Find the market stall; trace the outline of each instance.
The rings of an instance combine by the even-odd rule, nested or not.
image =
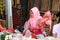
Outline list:
[[[3,40],[60,40],[60,38],[56,38],[49,36],[42,38],[37,39],[29,37],[26,37],[21,34],[18,33],[18,34],[13,33],[15,34],[7,32],[2,33],[4,32],[0,32],[1,36],[0,34],[0,39]]]

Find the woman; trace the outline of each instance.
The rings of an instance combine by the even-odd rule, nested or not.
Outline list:
[[[50,34],[52,27],[52,20],[51,16],[52,18],[50,11],[46,11],[48,12],[44,12],[46,13],[44,14],[42,19],[39,23],[39,27],[40,26],[42,31],[44,32],[45,31],[47,35],[51,35]]]
[[[30,11],[30,17],[28,21],[27,20],[24,26],[24,32],[28,31],[26,30],[30,30],[30,31],[32,34],[33,35],[36,37],[40,34],[44,33],[42,32],[40,26],[38,24],[39,19],[43,19],[42,18],[40,15],[39,11],[37,7],[33,7]],[[44,37],[44,35],[40,35],[43,37]]]

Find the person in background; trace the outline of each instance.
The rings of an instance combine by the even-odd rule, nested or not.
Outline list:
[[[57,21],[58,23],[53,26],[53,32],[52,30],[53,36],[54,37],[60,38],[60,13],[59,11],[56,15],[57,17]]]
[[[40,25],[43,32],[45,31],[47,36],[50,36],[51,35],[52,23],[52,19],[51,12],[50,11],[46,11],[46,13],[45,11],[42,19],[39,23],[39,25]]]

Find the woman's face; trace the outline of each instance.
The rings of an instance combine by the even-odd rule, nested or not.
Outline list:
[[[31,9],[30,11],[30,17],[34,17],[34,15]]]

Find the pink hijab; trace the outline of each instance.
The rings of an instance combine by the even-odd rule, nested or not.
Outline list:
[[[35,19],[39,19],[40,17],[40,13],[38,8],[36,7],[32,7],[34,8],[31,8],[32,13],[33,11],[34,17]]]

